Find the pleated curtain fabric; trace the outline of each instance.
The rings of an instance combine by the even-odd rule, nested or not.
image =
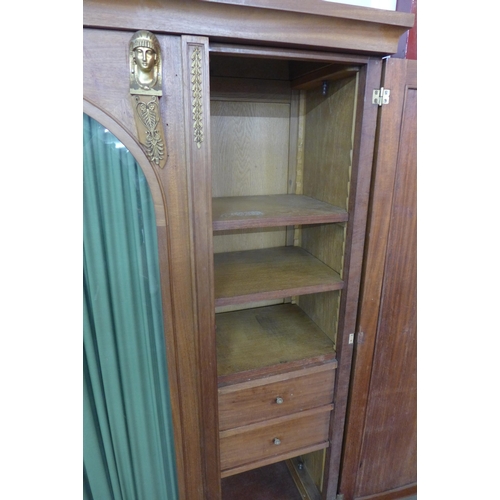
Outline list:
[[[110,133],[96,121],[84,114],[84,306],[84,430],[84,499],[90,500],[178,500],[174,445],[163,326],[156,226],[153,202],[146,179],[141,169],[129,151]]]

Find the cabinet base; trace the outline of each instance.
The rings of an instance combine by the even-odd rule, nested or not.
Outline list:
[[[306,500],[321,500],[321,494],[312,480],[303,464],[300,456],[292,459],[287,460],[286,464],[298,489],[301,494],[301,497]]]
[[[248,471],[222,479],[222,500],[254,500],[258,498],[260,500],[303,500],[301,495],[297,489],[295,484],[285,462],[278,462],[271,465]]]

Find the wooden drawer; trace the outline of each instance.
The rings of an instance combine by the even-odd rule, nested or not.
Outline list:
[[[295,455],[327,447],[330,417],[332,405],[326,406],[279,418],[270,421],[253,424],[220,432],[220,448],[222,477],[262,465],[271,463],[291,457]]]
[[[252,381],[227,386],[219,389],[219,430],[224,430],[275,418],[332,403],[336,363],[329,363],[318,366]]]

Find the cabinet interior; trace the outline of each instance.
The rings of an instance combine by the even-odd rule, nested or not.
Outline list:
[[[347,76],[327,81],[326,91],[321,80],[296,88],[293,82],[305,78],[332,63],[210,55],[212,177],[216,311],[219,322],[224,313],[291,303],[299,308],[329,340],[329,350],[334,351],[336,342],[339,298],[344,284],[342,280],[347,226],[358,74],[351,66]],[[342,76],[345,71],[341,65],[333,65]],[[226,343],[231,341],[218,329]],[[229,348],[221,340],[221,350]],[[315,333],[309,332],[308,337],[319,334],[316,328]],[[237,322],[238,313],[231,316]]]
[[[345,285],[343,281],[355,121],[360,68],[334,62],[250,57],[212,53],[210,57],[211,133],[213,236],[218,380],[220,390],[229,386],[327,363],[335,363],[341,293]],[[320,448],[299,456],[315,488],[321,492],[322,486],[326,442]],[[241,472],[241,468],[223,473],[223,477]],[[251,470],[262,464],[258,462],[245,468]]]

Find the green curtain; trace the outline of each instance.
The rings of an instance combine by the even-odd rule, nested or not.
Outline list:
[[[141,169],[129,151],[110,133],[96,121],[84,114],[84,254],[84,464],[84,498],[90,500],[172,500],[178,499],[172,424],[163,329],[157,239],[154,207],[147,182]]]

